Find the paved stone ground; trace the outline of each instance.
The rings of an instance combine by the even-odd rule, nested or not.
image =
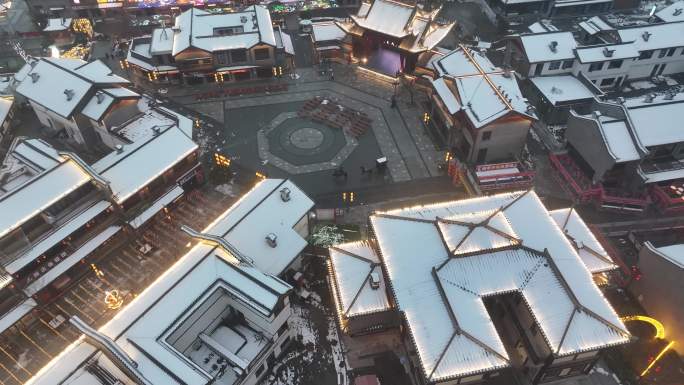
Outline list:
[[[438,165],[444,155],[443,151],[438,151],[426,131],[421,121],[423,96],[416,94],[412,96],[412,90],[400,84],[396,87],[397,108],[392,108],[391,101],[395,88],[394,84],[383,79],[362,73],[354,67],[335,64],[332,68],[335,80],[330,80],[330,72],[322,75],[319,68],[305,68],[297,71],[298,79],[279,79],[289,83],[289,90],[285,92],[255,95],[245,95],[207,101],[195,101],[195,94],[218,88],[216,84],[170,88],[165,96],[174,102],[225,125],[225,132],[215,132],[219,128],[207,130],[204,135],[212,138],[216,148],[222,147],[226,152],[235,151],[234,162],[274,177],[291,177],[311,194],[350,190],[442,175]],[[275,162],[264,155],[263,148],[261,157],[251,156],[257,152],[258,133],[276,113],[297,111],[297,102],[301,103],[317,95],[336,100],[342,105],[367,113],[372,120],[372,130],[359,137],[359,144],[342,163],[349,178],[340,180],[331,178],[330,164],[323,164],[318,160],[304,170],[290,168],[282,162]],[[376,159],[384,156],[388,158],[388,174],[362,173],[361,168],[372,169]],[[220,88],[244,87],[244,84],[221,84]],[[260,83],[274,83],[271,79]],[[255,149],[247,152],[247,146]],[[329,179],[331,183],[320,183]]]

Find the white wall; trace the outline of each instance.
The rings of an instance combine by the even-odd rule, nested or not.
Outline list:
[[[608,88],[614,86],[615,82],[609,85],[601,86],[601,80],[608,78],[613,78],[617,81],[617,77],[622,77],[622,82],[629,77],[629,71],[632,65],[634,59],[623,59],[622,65],[618,68],[608,69],[610,60],[606,60],[603,64],[602,69],[590,72],[589,69],[592,63],[581,63],[577,62],[572,73],[577,75],[581,72],[593,83],[602,88]]]
[[[114,149],[118,144],[124,145],[125,143],[122,139],[110,133],[104,125],[90,119],[90,121],[95,131],[98,135],[105,145],[112,149]]]
[[[55,133],[63,128],[65,128],[68,135],[71,140],[79,144],[85,144],[85,141],[76,123],[73,119],[66,119],[32,101],[29,101],[36,115],[41,123]]]
[[[634,79],[650,77],[654,66],[658,64],[667,64],[662,75],[666,75],[680,72],[684,72],[684,48],[676,48],[673,56],[668,56],[666,55],[661,58],[659,56],[662,50],[655,50],[652,57],[649,59],[634,61],[629,71],[630,78]],[[664,51],[668,51],[667,47]]]
[[[542,66],[543,68],[540,76],[547,76],[564,74],[568,74],[573,72],[573,66],[563,69],[563,64],[564,60],[562,60],[560,66],[557,70],[553,70],[549,69],[552,62],[546,62],[531,64],[528,76],[532,77],[536,76],[535,73],[537,66]],[[577,65],[577,60],[574,60],[573,65]]]

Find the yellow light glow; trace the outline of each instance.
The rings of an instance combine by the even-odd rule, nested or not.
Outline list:
[[[124,301],[123,297],[118,290],[114,289],[115,290],[105,292],[105,297],[104,301],[108,308],[112,310],[116,310],[122,307]]]
[[[635,321],[640,321],[648,323],[654,327],[656,331],[655,338],[661,339],[665,339],[665,329],[663,324],[659,321],[653,318],[646,316],[638,315],[629,316],[621,317],[622,322]]]
[[[648,373],[648,372],[663,355],[673,346],[675,342],[671,341],[651,362],[644,370],[640,375],[640,377],[642,377]]]

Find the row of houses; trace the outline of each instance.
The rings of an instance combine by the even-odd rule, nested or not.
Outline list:
[[[87,162],[73,152],[59,150],[43,140],[21,137],[13,138],[0,169],[0,261],[3,274],[0,330],[4,331],[19,322],[31,322],[31,310],[51,300],[88,270],[88,264],[83,263],[93,256],[96,249],[121,242],[131,237],[157,213],[182,197],[185,192],[203,179],[198,157],[199,146],[192,140],[194,123],[191,119],[158,105],[151,99],[125,88],[127,81],[115,75],[100,61],[87,62],[76,59],[41,58],[33,60],[10,80],[16,97],[26,101],[51,134],[59,134],[75,144],[104,144],[110,148],[104,156],[93,162]]]
[[[111,384],[115,383],[156,384],[196,384],[257,385],[277,364],[297,335],[288,322],[292,314],[290,298],[294,288],[284,280],[289,272],[299,269],[309,230],[309,220],[314,201],[289,180],[267,179],[260,182],[203,230],[184,229],[193,239],[190,250],[105,325],[96,330],[74,316],[69,322],[84,334],[29,380],[27,384]]]
[[[640,97],[624,98],[617,96],[622,88],[637,80],[664,82],[663,76],[684,73],[684,19],[680,16],[683,3],[677,2],[657,13],[653,22],[625,27],[615,26],[602,17],[597,16],[580,23],[578,33],[559,31],[551,25],[538,23],[530,28],[535,32],[509,37],[506,43],[505,62],[519,74],[523,91],[545,124],[566,126],[561,140],[567,145],[567,154],[551,154],[552,163],[569,191],[581,202],[595,202],[606,208],[640,211],[653,206],[663,212],[674,212],[682,209],[680,188],[682,183],[680,147],[682,140],[671,118],[681,103],[681,96],[676,88],[661,93],[650,93]]]
[[[266,7],[255,5],[239,12],[225,13],[211,12],[193,7],[177,16],[173,27],[163,27],[153,30],[151,35],[132,39],[126,59],[122,64],[131,70],[132,75],[140,76],[150,81],[189,84],[212,82],[236,81],[279,76],[290,72],[294,65],[294,50],[291,37],[278,26],[273,25],[269,11]]]

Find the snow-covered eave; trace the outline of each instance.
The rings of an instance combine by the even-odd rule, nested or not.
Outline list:
[[[404,27],[403,32],[399,34],[381,31],[365,23],[366,18],[360,18],[355,15],[350,15],[350,17],[355,23],[358,27],[385,35],[397,38],[402,39],[410,35],[410,33],[405,31]]]
[[[659,248],[655,247],[650,241],[646,241],[645,243],[644,241],[644,246],[650,251],[680,268],[684,268],[684,265],[683,265],[668,255],[659,250]]]
[[[563,287],[563,289],[574,304],[574,308],[573,312],[584,312],[596,320],[611,329],[622,337],[619,341],[603,344],[588,345],[582,348],[576,349],[571,352],[563,351],[563,338],[556,344],[551,344],[549,339],[544,330],[544,325],[535,315],[530,305],[524,295],[521,295],[530,313],[537,324],[542,335],[547,345],[557,355],[561,354],[563,355],[585,351],[595,351],[610,346],[622,344],[629,341],[629,333],[619,325],[616,325],[606,320],[578,301],[568,283],[566,282],[565,277],[556,265],[555,261],[549,254],[547,250],[541,252],[525,246],[516,246],[545,257],[556,278]],[[416,348],[421,365],[421,369],[428,381],[435,380],[424,374],[426,369],[412,331],[410,323],[397,298],[391,279],[387,279],[387,284],[390,288],[395,302],[406,321],[405,323],[409,329],[412,342]],[[381,215],[396,219],[426,223],[432,223],[432,220],[409,217],[396,216],[391,214],[387,215],[380,214]],[[374,213],[369,219],[370,234],[374,239],[376,236],[376,230],[374,227],[374,222],[372,218],[378,214]],[[385,272],[388,271],[386,261],[380,248],[376,247],[382,265]],[[501,207],[499,210],[503,211],[527,193],[523,193],[516,199]],[[491,366],[472,372],[479,373],[496,370],[497,366]],[[443,378],[449,378],[462,377],[469,373],[456,373]],[[572,316],[566,325],[566,329],[571,326]],[[453,255],[447,249],[448,255]],[[480,251],[474,254],[480,254],[484,251]]]

